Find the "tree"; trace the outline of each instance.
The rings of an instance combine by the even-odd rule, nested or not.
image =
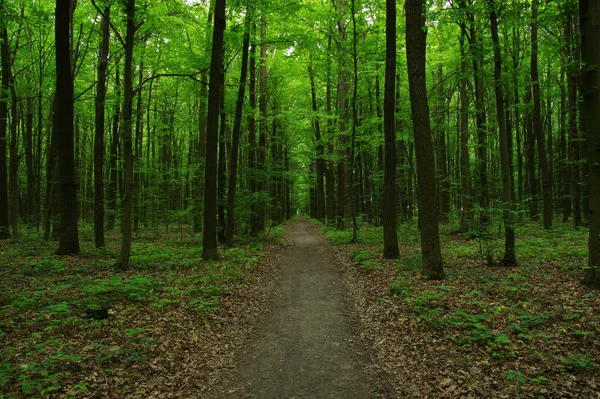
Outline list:
[[[406,14],[406,47],[411,109],[415,142],[417,163],[417,178],[418,182],[417,193],[419,204],[419,217],[422,260],[422,272],[424,278],[436,280],[444,278],[444,273],[440,247],[438,218],[439,212],[436,192],[435,171],[435,163],[429,114],[425,76],[426,42],[425,18],[423,14],[424,4],[422,0],[407,0],[405,4]]]
[[[75,168],[74,135],[73,82],[71,64],[70,26],[72,7],[72,0],[56,0],[55,26],[56,48],[56,98],[55,133],[58,137],[60,194],[61,211],[60,238],[57,255],[79,254],[77,187]]]
[[[213,38],[210,69],[210,81],[209,85],[206,139],[205,183],[204,196],[204,220],[203,243],[203,259],[214,260],[218,259],[217,244],[217,183],[216,179],[218,134],[218,125],[221,84],[221,66],[225,25],[225,6],[226,0],[215,0],[214,23]]]
[[[383,209],[384,253],[384,258],[397,258],[399,254],[396,221],[396,172],[395,101],[396,53],[396,4],[395,0],[386,0],[386,62],[385,81],[384,104],[384,122],[385,156],[384,181],[383,192]]]
[[[594,289],[600,289],[600,87],[600,54],[598,50],[600,38],[600,0],[579,0],[580,11],[582,61],[584,66],[582,80],[583,107],[582,124],[587,139],[589,172],[590,218],[588,267],[583,283]]]
[[[232,135],[232,139],[228,186],[227,201],[227,229],[225,243],[228,246],[232,246],[235,227],[235,200],[237,180],[238,160],[238,153],[243,107],[247,77],[250,34],[252,19],[252,13],[253,9],[248,8],[246,18],[246,30],[244,34],[240,78],[233,131]]]
[[[133,56],[135,32],[138,28],[135,23],[135,0],[126,0],[126,36],[124,44],[125,48],[125,60],[123,86],[123,91],[124,95],[123,100],[122,131],[124,166],[125,171],[124,182],[124,195],[122,221],[122,240],[120,253],[115,267],[120,270],[125,270],[129,268],[129,264],[131,251],[133,210],[133,153],[132,130],[133,98]]]
[[[543,215],[543,224],[545,229],[550,229],[552,226],[553,206],[552,199],[552,182],[551,182],[543,132],[542,128],[541,107],[541,99],[538,66],[538,0],[532,0],[532,7],[531,44],[532,45],[531,60],[531,78],[533,93],[534,108],[533,115],[533,119],[535,134],[535,138],[538,144],[538,158],[542,176]]]
[[[104,10],[101,23],[102,39],[100,47],[97,72],[98,78],[96,98],[96,102],[94,156],[94,193],[95,197],[94,210],[94,225],[95,247],[100,248],[105,246],[104,226],[104,216],[105,212],[104,197],[104,147],[105,111],[106,89],[106,81],[108,62],[110,34],[110,8],[108,5]]]
[[[488,0],[490,11],[491,34],[494,47],[494,70],[496,102],[496,114],[498,122],[501,159],[502,183],[503,215],[505,231],[505,251],[502,263],[507,266],[511,266],[516,265],[515,242],[515,237],[512,213],[512,193],[511,156],[509,152],[508,141],[504,109],[504,103],[502,85],[502,72],[501,53],[498,35],[498,27],[496,14],[494,0]]]
[[[6,147],[6,141],[8,114],[8,98],[10,79],[10,57],[8,45],[7,20],[5,6],[5,0],[0,1],[0,20],[1,38],[2,42],[0,46],[2,69],[2,91],[0,94],[0,239],[6,239],[10,237],[9,221],[8,184],[8,177]]]

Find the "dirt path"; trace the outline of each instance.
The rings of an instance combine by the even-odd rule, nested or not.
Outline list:
[[[289,232],[291,245],[283,259],[282,273],[269,307],[269,312],[262,316],[254,338],[250,339],[245,351],[238,355],[238,370],[226,398],[284,399],[303,398],[322,399],[332,398],[363,399],[374,397],[369,386],[369,379],[363,367],[365,363],[360,354],[360,345],[352,332],[354,323],[345,301],[346,290],[340,266],[328,253],[328,246],[311,233],[309,222],[303,218],[290,225]]]

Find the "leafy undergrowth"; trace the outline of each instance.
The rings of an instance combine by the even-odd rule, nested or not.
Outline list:
[[[201,259],[200,237],[178,233],[151,234],[144,231],[133,242],[132,270],[118,274],[112,266],[119,247],[118,234],[108,235],[107,250],[93,250],[89,241],[90,231],[82,230],[82,255],[73,257],[57,257],[52,255],[57,243],[43,241],[31,232],[19,241],[0,242],[0,398],[93,397],[206,397],[215,384],[216,370],[231,368],[231,352],[243,339],[266,296],[267,287],[275,271],[274,249],[283,243],[285,229],[273,228],[267,241],[259,244],[249,242],[237,248],[221,249],[219,262],[206,262]]]
[[[571,398],[596,397],[600,387],[600,300],[598,293],[590,291],[580,284],[582,269],[587,259],[587,231],[574,231],[568,226],[559,226],[548,232],[533,224],[518,227],[517,250],[519,266],[511,268],[485,263],[481,260],[497,261],[502,254],[503,243],[501,236],[490,236],[483,241],[442,232],[441,239],[447,279],[441,282],[425,281],[420,276],[421,261],[417,227],[410,223],[399,227],[400,259],[392,261],[381,259],[382,230],[370,227],[361,229],[358,245],[348,244],[352,232],[339,232],[326,227],[322,231],[332,242],[341,245],[338,255],[351,271],[351,290],[368,336],[375,347],[375,364],[392,382],[391,396],[403,398],[460,398],[480,397]]]

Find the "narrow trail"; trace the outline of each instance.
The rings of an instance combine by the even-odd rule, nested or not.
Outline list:
[[[291,243],[283,259],[282,271],[267,313],[259,320],[255,335],[238,356],[238,368],[233,386],[226,397],[232,398],[281,399],[305,398],[318,399],[365,399],[374,397],[369,386],[369,381],[360,352],[360,345],[352,331],[354,322],[346,303],[346,290],[341,268],[328,253],[329,247],[320,241],[310,230],[310,224],[304,217],[289,226],[289,236]]]

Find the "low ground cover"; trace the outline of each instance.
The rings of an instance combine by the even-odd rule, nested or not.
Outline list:
[[[345,261],[350,271],[353,296],[368,337],[374,345],[376,367],[391,379],[393,394],[403,398],[506,397],[554,397],[567,398],[596,397],[600,384],[598,373],[600,363],[600,297],[580,284],[587,258],[587,232],[562,224],[549,233],[534,223],[519,227],[517,242],[518,267],[506,268],[498,265],[503,245],[501,234],[491,233],[486,239],[452,234],[449,226],[443,226],[441,239],[447,277],[446,281],[424,281],[420,274],[420,252],[417,225],[404,224],[399,227],[400,257],[397,261],[381,259],[382,229],[372,227],[360,228],[359,244],[349,244],[351,233],[326,227],[321,230],[332,243],[339,245],[339,257]]]
[[[211,388],[217,370],[229,367],[232,349],[248,331],[249,320],[258,312],[268,279],[263,277],[274,273],[275,262],[269,261],[269,254],[284,242],[284,228],[271,229],[268,241],[259,244],[250,242],[231,249],[222,249],[220,262],[206,262],[201,259],[200,237],[181,233],[140,233],[133,242],[132,270],[119,274],[113,267],[119,246],[117,234],[109,235],[107,249],[94,250],[90,241],[82,241],[82,254],[74,257],[53,257],[56,243],[39,240],[34,232],[28,232],[20,241],[0,241],[0,398],[41,397],[190,397]],[[91,236],[91,232],[84,230],[81,237]]]

